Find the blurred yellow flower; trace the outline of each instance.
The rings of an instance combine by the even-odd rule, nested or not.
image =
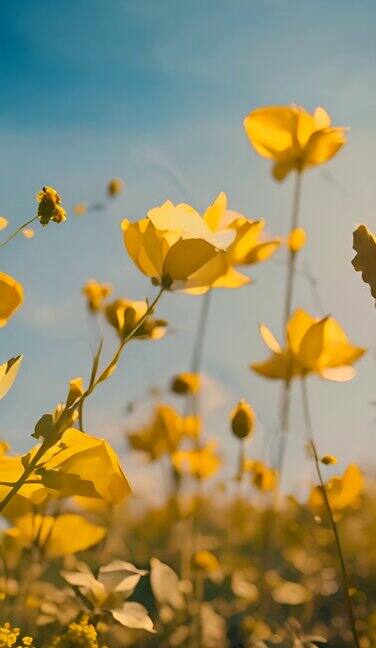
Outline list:
[[[88,210],[88,208],[87,204],[83,202],[78,202],[80,203],[75,204],[73,208],[73,211],[75,215],[80,216],[84,215]]]
[[[128,439],[131,448],[146,453],[151,461],[159,459],[162,455],[175,453],[184,437],[193,437],[197,426],[192,425],[192,417],[183,417],[169,405],[160,404],[156,406],[151,422],[138,430],[129,434]]]
[[[60,196],[54,188],[49,186],[44,186],[41,191],[37,194],[36,198],[38,203],[37,215],[41,224],[44,226],[48,224],[51,220],[57,223],[60,223],[66,220],[66,212],[61,205],[61,200]]]
[[[9,319],[19,307],[23,300],[23,289],[21,284],[19,283],[12,277],[6,273],[0,272],[0,328],[6,325]]]
[[[87,300],[87,304],[88,308],[91,312],[95,312],[100,311],[103,307],[105,301],[112,291],[112,287],[110,284],[100,283],[93,279],[91,279],[83,286],[82,291],[85,296]]]
[[[130,257],[141,271],[152,279],[153,283],[171,290],[179,290],[191,288],[203,288],[211,286],[217,278],[226,273],[227,269],[226,257],[224,249],[233,241],[234,233],[228,230],[213,233],[201,217],[191,206],[184,204],[175,205],[168,200],[159,207],[150,210],[146,218],[134,223],[124,219],[121,226],[125,246]]]
[[[350,380],[356,374],[352,366],[365,352],[364,348],[356,347],[351,344],[341,326],[333,317],[315,318],[302,309],[297,309],[286,325],[286,345],[283,349],[268,328],[264,325],[260,325],[260,333],[265,343],[273,353],[268,360],[260,363],[253,363],[251,367],[253,371],[267,378],[288,381],[296,377],[303,377],[311,373],[315,373],[326,379],[337,381],[343,381]]]
[[[255,487],[262,492],[266,492],[274,490],[276,488],[278,481],[278,471],[267,466],[266,464],[259,460],[254,460],[246,459],[244,463],[244,471],[250,473],[252,477],[252,482]]]
[[[180,473],[189,475],[199,480],[203,480],[215,475],[221,466],[222,462],[216,450],[217,446],[216,442],[210,442],[198,449],[188,450],[179,450],[172,455],[172,461],[175,468]]]
[[[148,308],[147,301],[135,301],[119,298],[108,304],[105,308],[105,316],[110,325],[114,327],[120,338],[124,339],[133,331],[137,324],[145,314]],[[155,319],[151,316],[148,316],[134,334],[135,339],[149,339],[157,340],[162,338],[166,334],[167,322],[160,319]]]
[[[6,217],[0,216],[0,232],[8,226],[8,221]]]
[[[197,551],[194,555],[194,565],[198,568],[208,573],[215,572],[220,570],[220,564],[218,558],[211,552],[206,550]]]
[[[34,237],[35,235],[35,231],[31,228],[24,228],[23,230],[22,228],[22,233],[25,238],[30,239]]]
[[[231,428],[233,433],[237,438],[242,439],[249,437],[253,433],[256,421],[255,413],[252,407],[245,400],[241,400],[232,411],[230,415]]]
[[[300,227],[297,227],[290,231],[287,237],[287,246],[289,250],[296,253],[302,249],[306,245],[307,239],[307,235],[305,229]]]
[[[353,248],[357,253],[352,261],[352,264],[355,270],[361,272],[363,281],[369,285],[372,296],[376,299],[376,235],[368,229],[366,225],[360,224],[353,234]]]
[[[195,394],[199,392],[201,385],[201,377],[199,373],[187,372],[183,372],[174,376],[174,377],[171,383],[171,391],[175,393],[180,395]]]
[[[83,615],[79,621],[75,621],[69,624],[68,628],[61,634],[52,641],[51,648],[100,648],[99,646],[97,633],[95,627],[89,623],[89,618],[87,615]]]
[[[110,180],[107,186],[107,193],[109,197],[113,197],[117,195],[122,192],[124,187],[124,181],[118,178],[114,179]]]
[[[263,157],[270,159],[274,161],[272,172],[275,179],[281,181],[293,170],[301,172],[313,166],[322,164],[333,158],[346,142],[346,129],[342,127],[333,127],[328,113],[321,107],[317,107],[312,115],[301,106],[293,105],[289,106],[272,106],[259,108],[251,112],[244,120],[244,126],[248,137],[256,152]]]
[[[342,476],[336,476],[330,479],[325,485],[330,505],[333,511],[340,511],[348,507],[352,507],[357,505],[360,497],[364,489],[364,479],[359,467],[355,464],[350,464],[344,472]],[[321,490],[321,486],[317,486],[312,489],[309,499],[309,505],[313,508],[321,508],[325,506],[323,495]]]
[[[325,465],[332,465],[336,464],[338,460],[337,459],[334,455],[326,454],[328,455],[324,455],[321,459],[321,462]]]
[[[32,648],[34,648],[33,640],[32,637],[25,636],[20,640],[20,629],[17,627],[12,627],[9,622],[6,622],[0,626],[0,648],[21,648],[22,646]],[[21,643],[18,643],[17,642],[21,641]]]

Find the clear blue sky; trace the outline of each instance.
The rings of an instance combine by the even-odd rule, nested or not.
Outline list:
[[[328,168],[331,178],[314,169],[304,179],[302,221],[309,233],[310,245],[303,254],[317,278],[324,309],[337,317],[356,343],[370,347],[369,356],[359,364],[359,375],[353,384],[336,386],[312,380],[312,402],[320,449],[340,455],[341,465],[355,459],[369,466],[376,449],[374,411],[376,313],[367,289],[351,268],[352,227],[361,220],[376,228],[376,185],[374,177],[376,138],[375,27],[376,3],[368,0],[215,0],[180,2],[173,0],[37,0],[21,3],[1,2],[0,125],[2,166],[0,211],[14,226],[33,216],[35,192],[45,183],[58,187],[68,209],[79,200],[100,200],[108,177],[122,176],[127,189],[106,214],[95,213],[79,219],[72,215],[64,225],[40,229],[33,240],[18,239],[2,252],[1,269],[15,275],[25,286],[25,305],[0,335],[1,359],[23,351],[26,359],[15,388],[0,405],[0,436],[11,440],[17,449],[25,449],[36,419],[63,398],[69,378],[87,373],[90,356],[90,332],[79,288],[90,277],[114,283],[118,294],[140,299],[153,291],[125,257],[117,223],[125,216],[135,220],[164,199],[187,200],[202,210],[221,189],[229,194],[230,206],[254,218],[266,217],[270,233],[281,234],[287,232],[292,183],[277,185],[270,180],[268,163],[256,157],[248,145],[241,126],[244,115],[257,105],[298,102],[312,109],[319,103],[327,108],[336,123],[351,126],[348,146]],[[240,396],[250,399],[258,414],[261,426],[253,447],[254,454],[262,447],[262,431],[270,436],[277,431],[278,388],[250,374],[246,364],[265,355],[256,324],[263,320],[280,335],[283,269],[271,263],[252,272],[256,285],[239,292],[215,294],[204,363],[207,373],[219,388],[208,387],[207,418],[225,449],[231,446],[226,427],[226,414]],[[132,344],[113,379],[88,405],[88,431],[109,437],[121,448],[119,429],[124,423],[122,405],[154,384],[164,387],[173,371],[186,369],[200,299],[169,295],[159,311],[171,321],[173,333],[158,344]],[[296,394],[296,416],[291,439],[289,473],[294,487],[304,479],[302,471],[296,476],[295,466],[303,455],[300,404]],[[306,281],[298,279],[295,303],[319,314]]]

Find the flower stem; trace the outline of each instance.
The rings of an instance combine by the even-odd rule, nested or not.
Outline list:
[[[349,620],[354,640],[354,645],[358,648],[360,648],[356,627],[356,622],[350,594],[349,589],[350,589],[348,576],[338,530],[331,506],[324,480],[323,479],[320,466],[320,461],[314,439],[313,428],[309,405],[307,386],[304,378],[301,382],[304,417],[307,431],[309,438],[309,442],[313,455],[317,474],[321,487],[321,491],[333,533],[335,541],[341,571],[346,604]]]
[[[204,295],[202,299],[194,344],[193,349],[191,365],[191,370],[194,374],[200,372],[202,362],[203,350],[207,328],[209,311],[210,307],[212,290],[210,288]]]
[[[31,219],[23,224],[18,228],[6,239],[2,242],[0,244],[0,248],[4,247],[7,243],[9,243],[12,239],[16,237],[19,232],[39,218],[38,217],[37,215]]]

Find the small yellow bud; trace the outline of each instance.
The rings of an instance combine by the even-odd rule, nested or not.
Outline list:
[[[5,217],[1,216],[0,217],[0,231],[4,229],[8,226],[8,221]]]
[[[199,391],[201,384],[201,379],[200,374],[196,373],[180,373],[174,377],[171,383],[171,391],[175,393],[180,395],[195,394]]]
[[[230,415],[231,428],[234,435],[239,439],[244,439],[253,433],[256,421],[256,417],[253,409],[245,400],[241,400],[238,404],[232,411]]]
[[[290,231],[290,232],[287,238],[287,246],[289,250],[295,253],[302,249],[305,245],[307,240],[307,236],[306,231],[302,228],[298,227]]]
[[[109,197],[113,197],[117,195],[122,192],[124,187],[124,183],[121,179],[117,178],[110,180],[107,186],[107,193]]]
[[[325,465],[333,465],[337,463],[337,458],[333,455],[327,454],[329,455],[325,455],[321,458],[321,462]]]
[[[214,554],[206,550],[202,550],[195,553],[194,558],[194,563],[196,567],[208,573],[214,572],[220,570],[220,564],[217,558]]]

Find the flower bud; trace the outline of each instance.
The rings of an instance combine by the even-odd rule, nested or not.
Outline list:
[[[201,385],[201,381],[200,374],[196,373],[190,373],[189,372],[177,374],[173,379],[171,385],[171,391],[177,394],[181,395],[196,394],[199,390]]]
[[[253,409],[245,400],[241,400],[238,404],[232,411],[230,417],[232,433],[239,439],[244,439],[253,433],[256,420],[256,417]]]

